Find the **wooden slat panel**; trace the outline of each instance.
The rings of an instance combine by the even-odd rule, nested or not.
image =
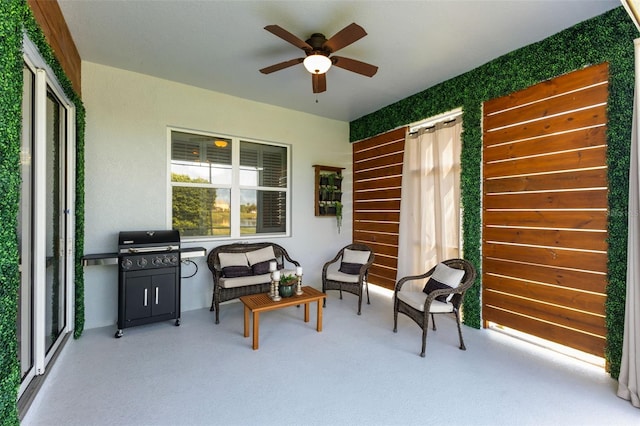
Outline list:
[[[360,181],[354,182],[353,188],[354,192],[382,188],[400,188],[402,181],[402,175],[395,175],[397,176],[383,177],[375,180],[367,181]]]
[[[401,195],[401,188],[382,188],[384,189],[377,190],[354,192],[353,196],[354,200],[361,201],[388,200],[389,199],[400,199]]]
[[[483,224],[488,225],[523,226],[553,228],[565,228],[598,230],[607,229],[607,211],[544,211],[483,211]]]
[[[482,295],[487,306],[494,306],[521,315],[535,318],[563,326],[577,329],[589,333],[604,337],[606,334],[606,327],[604,327],[603,316],[591,314],[585,312],[569,310],[565,307],[547,304],[536,301],[514,297],[510,295],[489,290],[485,290]]]
[[[565,268],[571,268],[581,270],[586,270],[603,273],[607,272],[607,253],[584,252],[551,248],[545,248],[521,246],[505,245],[490,243],[485,243],[483,246],[483,255],[489,258],[504,259],[515,261]]]
[[[599,126],[576,130],[571,132],[554,135],[545,135],[541,137],[513,143],[509,143],[497,145],[487,145],[487,140],[483,139],[484,150],[483,151],[483,161],[488,163],[492,161],[517,158],[543,154],[551,152],[557,152],[599,146],[603,146],[607,144],[606,135],[606,126]]]
[[[604,339],[606,328],[604,323],[607,277],[607,224],[608,194],[606,123],[608,88],[608,64],[602,64],[565,75],[502,98],[486,102],[483,109],[483,205],[482,252],[483,314],[485,321],[490,321],[600,356],[604,356]]]
[[[608,96],[608,91],[606,83],[594,86],[588,87],[582,90],[572,92],[564,94],[548,99],[544,102],[538,102],[505,111],[499,114],[484,116],[483,129],[492,129],[504,126],[511,125],[515,123],[528,121],[563,113],[590,105],[602,104],[606,103]]]
[[[380,233],[371,232],[367,231],[354,231],[353,235],[353,239],[363,241],[368,242],[384,244],[396,246],[398,245],[398,234],[394,234]]]
[[[394,288],[397,271],[397,248],[402,176],[402,165],[404,153],[404,139],[407,128],[400,128],[364,141],[353,144],[353,241],[369,245],[376,255],[374,263],[369,270],[368,279],[369,283],[392,289]]]
[[[354,173],[371,169],[377,169],[382,167],[386,167],[391,165],[398,164],[402,165],[403,159],[403,153],[401,152],[381,157],[375,157],[368,160],[364,160],[353,164]]]
[[[369,232],[374,232],[396,234],[398,233],[398,224],[396,223],[369,222],[369,221],[359,221],[354,223],[354,230],[365,230]]]
[[[608,63],[603,63],[566,74],[537,84],[528,88],[503,97],[491,100],[484,103],[483,110],[485,115],[489,115],[502,110],[546,98],[577,89],[606,81],[608,81]]]
[[[485,133],[484,137],[486,145],[490,145],[546,135],[578,129],[586,127],[597,126],[606,124],[607,119],[606,112],[606,106],[597,106],[565,114],[534,122],[519,124],[512,127],[502,129]]]
[[[496,274],[563,287],[603,294],[605,294],[607,282],[606,274],[581,271],[570,269],[563,269],[538,265],[526,264],[507,261],[500,259],[492,259],[484,257],[481,270]]]
[[[584,352],[603,357],[605,344],[605,339],[603,338],[553,325],[497,309],[491,306],[484,306],[483,313],[484,320],[506,325],[511,328],[519,330],[525,333],[531,334],[547,340],[561,344],[570,346]]]
[[[352,144],[353,150],[354,153],[363,151],[369,149],[375,148],[386,143],[397,141],[402,141],[403,143],[407,129],[406,127],[402,127],[383,134],[378,135],[366,140],[356,142]]]
[[[391,267],[395,267],[397,264],[397,246],[391,245],[387,245],[371,241],[364,242],[371,247],[375,254],[376,258],[375,263]]]
[[[361,150],[353,152],[353,162],[356,163],[365,160],[369,159],[372,155],[379,156],[384,156],[393,153],[400,152],[404,152],[404,138],[394,142],[376,146],[371,153],[371,150]]]
[[[354,212],[354,221],[362,221],[385,222],[394,222],[399,223],[399,211],[387,211],[383,212]]]
[[[393,290],[395,286],[395,279],[387,277],[380,276],[371,272],[369,274],[368,281],[370,284],[374,284],[388,289]]]
[[[400,199],[397,200],[373,201],[368,201],[360,202],[354,200],[354,211],[363,210],[400,210]]]
[[[402,164],[399,164],[374,170],[360,171],[354,171],[354,183],[361,180],[378,179],[381,177],[389,176],[402,175]]]
[[[539,193],[524,193],[514,194],[486,195],[483,200],[485,208],[490,209],[578,209],[598,208],[605,209],[608,207],[606,189],[596,190],[570,191]]]
[[[605,305],[606,295],[555,287],[488,274],[483,274],[483,289],[488,292],[495,291],[557,305],[561,305],[561,311],[567,308],[578,310],[602,317],[605,315]],[[596,319],[595,322],[590,322],[591,326],[595,327],[599,330],[604,328],[601,319]],[[487,299],[486,303],[491,305],[491,299]],[[507,308],[507,305],[500,305]],[[592,328],[591,332],[595,332]]]
[[[577,231],[565,230],[530,229],[512,228],[505,228],[483,227],[483,241],[501,242],[530,245],[540,245],[556,247],[589,250],[606,251],[608,247],[606,240],[606,232]]]
[[[606,147],[598,147],[589,149],[559,153],[536,157],[505,161],[501,162],[487,163],[483,164],[484,178],[490,178],[517,175],[525,175],[530,174],[597,167],[602,167],[606,162]]]
[[[607,176],[607,169],[602,168],[598,169],[592,169],[568,172],[505,178],[491,179],[487,179],[483,182],[485,194],[509,192],[550,190],[557,189],[570,189],[583,188],[606,187],[608,183]]]

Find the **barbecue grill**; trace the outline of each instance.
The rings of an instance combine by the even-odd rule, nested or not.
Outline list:
[[[175,325],[180,326],[180,236],[178,231],[170,230],[158,231],[124,231],[119,233],[118,256],[119,273],[118,286],[118,318],[116,338],[122,337],[124,328],[160,321],[175,319]]]

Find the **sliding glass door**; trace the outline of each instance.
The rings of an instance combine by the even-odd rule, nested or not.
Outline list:
[[[74,108],[64,95],[52,72],[45,66],[36,51],[26,42],[25,53],[23,100],[22,106],[23,112],[21,158],[22,177],[17,235],[20,253],[20,286],[17,324],[18,338],[18,357],[21,365],[22,381],[20,391],[20,396],[34,378],[46,372],[47,366],[71,328],[73,313],[73,262],[74,196],[75,180],[73,139],[75,124]]]

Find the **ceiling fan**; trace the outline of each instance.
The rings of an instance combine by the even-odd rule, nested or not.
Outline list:
[[[366,76],[371,77],[376,74],[379,67],[356,60],[339,56],[331,56],[337,51],[357,41],[367,34],[363,28],[353,22],[328,39],[323,34],[317,33],[312,34],[308,40],[304,41],[277,25],[269,25],[263,28],[306,52],[306,57],[289,60],[260,69],[261,73],[268,74],[302,63],[312,75],[312,81],[313,93],[320,93],[326,91],[326,73],[332,65]]]

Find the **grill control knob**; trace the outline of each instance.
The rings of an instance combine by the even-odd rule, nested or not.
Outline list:
[[[155,266],[158,266],[162,264],[162,259],[160,257],[156,257],[152,260],[152,264]]]
[[[147,263],[148,263],[146,258],[140,258],[142,259],[138,259],[137,264],[139,267],[143,267],[147,265]]]
[[[171,261],[170,260],[168,257],[164,257],[166,258],[163,258],[162,262],[165,264],[167,264]]]
[[[177,256],[173,255],[175,256],[172,256],[170,260],[172,264],[177,264],[178,260]]]
[[[129,260],[128,258],[122,261],[122,268],[125,269],[130,269],[133,264],[133,263],[130,258]]]

